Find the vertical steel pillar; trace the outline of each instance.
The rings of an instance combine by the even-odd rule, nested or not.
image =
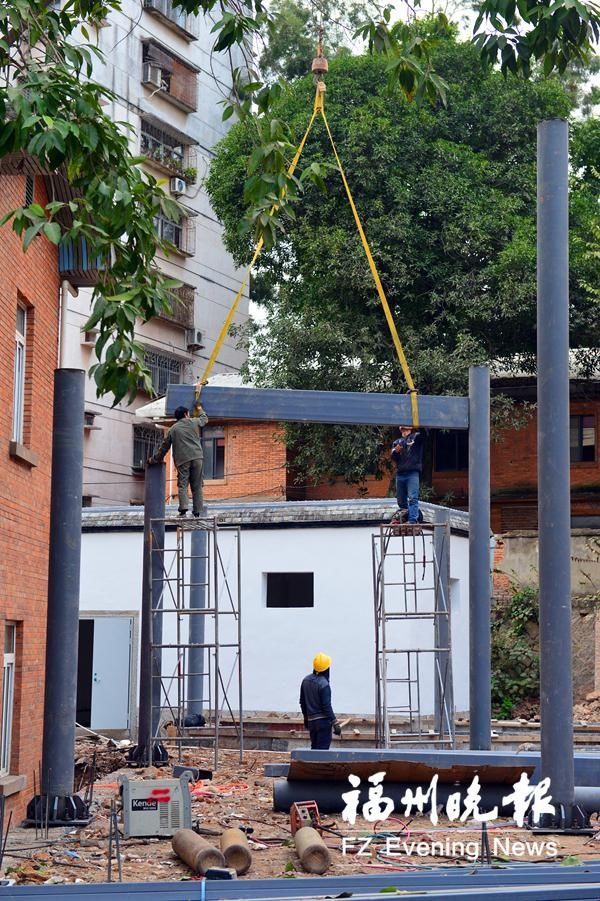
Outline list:
[[[42,818],[56,824],[90,819],[87,809],[79,797],[74,796],[74,771],[81,547],[81,521],[83,479],[84,371],[77,369],[57,369],[54,374],[52,458],[47,621],[41,796],[28,804],[28,820],[40,823]]]
[[[572,713],[573,695],[571,653],[570,515],[568,240],[568,126],[565,120],[549,120],[538,123],[538,138],[537,327],[538,478],[540,622],[541,769],[543,776],[551,779],[550,793],[554,804],[565,805],[566,826],[570,820],[574,795],[573,728]]]
[[[490,381],[489,368],[482,366],[476,366],[469,369],[469,596],[470,626],[470,749],[475,750],[489,750],[491,746],[491,654],[490,621],[491,592],[490,587]]]
[[[153,737],[157,734],[160,709],[162,650],[151,646],[162,643],[163,554],[160,549],[164,548],[165,486],[165,467],[163,463],[146,465],[144,504],[144,536],[140,644],[140,671],[138,733],[138,743],[129,756],[139,764],[147,764],[158,758],[159,763],[163,754],[153,749]]]
[[[201,610],[207,606],[207,562],[208,534],[205,529],[191,531],[190,594],[190,610]],[[204,679],[205,649],[201,647],[191,647],[189,651],[188,664],[187,713],[190,718],[203,713],[204,701]],[[190,614],[189,637],[190,644],[203,644],[205,640],[205,614],[195,614]]]
[[[435,651],[434,698],[435,722],[434,728],[440,736],[449,729],[452,737],[454,711],[451,648],[450,607],[450,539],[449,510],[439,507],[436,513],[436,523],[441,524],[434,528],[434,552],[437,563],[435,602],[438,615],[435,620],[435,648],[449,648],[448,651]],[[449,711],[452,722],[447,724],[444,713],[445,709]]]

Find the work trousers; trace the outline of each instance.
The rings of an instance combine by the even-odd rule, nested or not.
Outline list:
[[[201,513],[204,505],[203,496],[203,459],[201,458],[185,462],[177,466],[177,479],[179,498],[179,512],[187,511],[188,507],[188,486],[190,486],[192,491],[193,505],[193,513]]]
[[[419,512],[419,492],[420,474],[418,470],[403,472],[398,472],[396,476],[396,490],[398,507],[408,510],[408,523],[417,523]]]
[[[316,750],[329,750],[332,738],[332,725],[330,721],[325,719],[319,719],[309,723],[309,732],[311,740],[311,749]]]

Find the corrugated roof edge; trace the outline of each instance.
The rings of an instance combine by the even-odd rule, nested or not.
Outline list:
[[[208,503],[208,516],[216,516],[222,525],[239,525],[243,527],[306,526],[317,526],[331,524],[379,524],[390,519],[396,507],[395,499],[353,499],[337,501],[279,502],[255,502],[239,504],[227,503]],[[143,527],[143,507],[97,507],[87,508],[82,511],[82,527],[84,531],[122,529],[138,530]],[[452,530],[467,534],[469,526],[468,513],[451,508],[444,508],[449,510]],[[421,503],[425,524],[434,522],[436,510],[441,509],[437,504]],[[167,518],[175,523],[180,522],[175,505],[167,508]]]

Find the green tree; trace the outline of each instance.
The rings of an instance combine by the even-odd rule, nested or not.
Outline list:
[[[507,78],[483,66],[475,49],[449,35],[434,52],[434,67],[449,85],[447,106],[415,105],[386,89],[386,65],[373,56],[335,60],[328,75],[327,113],[420,393],[464,393],[469,365],[515,354],[533,355],[535,348],[536,292],[536,124],[541,118],[570,115],[571,95],[558,79],[523,81]],[[254,297],[265,308],[266,320],[249,337],[249,373],[257,383],[277,386],[366,391],[405,391],[405,386],[339,176],[330,171],[325,194],[311,183],[296,204],[296,216],[279,245],[265,252],[256,275]],[[598,210],[596,119],[572,126],[575,169],[572,178],[571,287],[572,345],[598,348],[600,341],[599,307],[586,286],[599,283],[599,261],[590,256],[589,247]],[[245,210],[241,195],[251,138],[247,124],[236,125],[218,149],[207,183],[213,206],[225,226],[226,243],[239,263],[248,261],[251,241],[237,228]],[[345,430],[290,428],[290,441],[302,434],[299,462],[304,472],[315,478],[337,472],[355,481],[373,461],[379,436],[366,432],[354,443]],[[292,125],[296,139],[303,133],[312,98],[312,82],[306,78],[289,87],[275,111]],[[304,152],[304,168],[332,160],[323,125],[316,125]]]
[[[98,393],[112,392],[117,400],[135,392],[140,377],[148,378],[134,336],[136,320],[151,318],[168,303],[172,284],[154,265],[155,252],[164,246],[153,232],[153,220],[159,209],[173,216],[178,212],[154,180],[142,173],[124,138],[127,126],[112,122],[103,111],[103,103],[113,96],[92,79],[95,31],[112,11],[121,9],[120,0],[68,0],[59,8],[46,0],[9,0],[0,6],[0,161],[25,154],[39,163],[41,170],[66,177],[74,189],[74,199],[66,205],[52,198],[44,208],[35,204],[12,211],[8,217],[26,247],[40,231],[53,241],[86,239],[92,256],[104,260],[104,276],[95,289],[91,321],[99,330],[97,352],[101,360],[95,371]],[[232,68],[233,86],[231,102],[224,105],[223,118],[236,114],[252,123],[252,169],[245,183],[248,227],[269,246],[274,242],[300,193],[300,182],[286,174],[292,147],[288,125],[270,112],[282,93],[280,84],[265,85],[251,64],[253,40],[270,20],[262,0],[176,0],[175,7],[215,20],[213,51],[226,53],[240,47],[247,61]],[[547,73],[587,54],[600,31],[600,13],[595,2],[575,0],[519,0],[518,12],[514,0],[481,0],[479,51],[488,61],[499,60],[503,69],[528,73],[532,60],[542,60]],[[389,73],[408,97],[428,96],[433,99],[444,87],[431,68],[429,43],[401,23],[391,24],[389,10],[384,10],[381,21],[370,21],[362,31],[372,49],[386,54]],[[520,20],[524,22],[524,35],[519,34]]]

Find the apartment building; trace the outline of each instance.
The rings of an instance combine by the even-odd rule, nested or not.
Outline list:
[[[158,263],[164,271],[182,283],[171,312],[138,328],[156,394],[163,395],[169,382],[194,381],[203,370],[230,305],[239,287],[240,277],[222,243],[220,228],[202,186],[214,145],[224,135],[228,125],[222,122],[220,101],[227,95],[230,78],[228,58],[212,54],[211,22],[174,9],[171,0],[124,0],[121,11],[113,12],[96,36],[105,61],[95,64],[94,77],[113,91],[117,99],[105,109],[111,116],[132,126],[132,150],[147,157],[147,168],[182,205],[187,213],[179,223],[158,216],[156,230],[177,249]],[[135,419],[135,410],[151,399],[141,390],[132,405],[122,403],[113,408],[111,397],[98,399],[91,379],[86,389],[84,505],[138,503],[143,497],[144,463],[161,437],[152,422]],[[89,313],[95,271],[80,248],[62,248],[61,273],[77,291],[77,296],[69,295],[65,365],[88,369],[95,360],[95,334],[81,330]],[[232,338],[226,339],[215,371],[238,372],[244,358]],[[242,324],[248,317],[248,296],[243,297],[235,322]]]

